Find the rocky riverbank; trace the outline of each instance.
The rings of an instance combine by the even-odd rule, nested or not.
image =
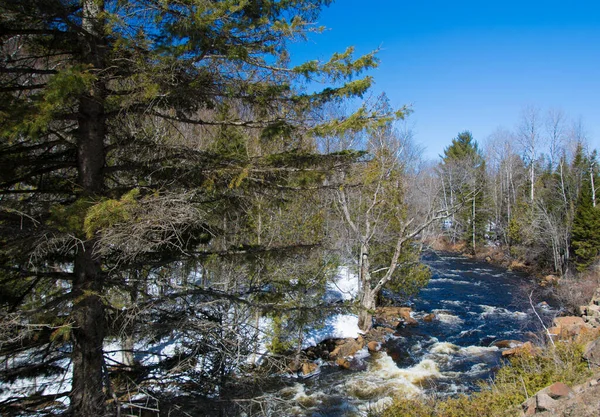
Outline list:
[[[581,316],[555,317],[552,327],[548,329],[549,336],[553,339],[593,339],[584,346],[583,357],[588,362],[590,369],[594,370],[594,375],[583,383],[570,387],[559,381],[539,391],[527,399],[521,406],[520,416],[557,417],[584,417],[600,415],[600,287],[588,305],[580,307]]]

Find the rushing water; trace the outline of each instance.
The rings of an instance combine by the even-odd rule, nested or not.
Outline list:
[[[295,401],[298,406],[286,409],[285,415],[311,416],[360,416],[389,404],[394,396],[417,396],[425,394],[448,395],[475,390],[477,381],[490,378],[501,361],[501,350],[492,343],[501,340],[526,340],[542,326],[531,308],[527,293],[523,288],[525,277],[485,263],[458,256],[430,253],[423,258],[433,272],[429,285],[420,292],[413,305],[414,316],[420,324],[399,330],[386,344],[384,351],[371,355],[362,350],[357,357],[366,363],[366,371],[341,370],[334,366],[322,366],[320,375],[291,385],[279,394]],[[550,307],[542,306],[537,311],[547,320],[555,313]],[[426,323],[422,317],[430,313],[435,313],[435,319]]]

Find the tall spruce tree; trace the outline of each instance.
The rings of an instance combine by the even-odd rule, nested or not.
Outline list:
[[[571,235],[571,243],[574,261],[576,268],[581,271],[590,266],[600,255],[600,207],[595,200],[594,184],[598,183],[599,179],[595,168],[595,154],[590,157],[578,154],[574,163],[578,165],[582,165],[589,168],[585,170],[587,175],[582,175],[583,178],[573,220]]]
[[[452,218],[451,232],[453,241],[463,240],[471,251],[475,252],[477,244],[483,240],[489,213],[484,208],[485,161],[470,131],[465,131],[460,133],[444,151],[440,168],[444,185],[444,199],[448,207],[458,204],[463,206]]]
[[[239,254],[249,264],[261,254],[284,253],[244,235],[242,223],[258,188],[266,199],[291,198],[283,193],[321,183],[330,171],[353,158],[352,154],[316,156],[311,137],[358,129],[397,117],[362,107],[347,118],[316,123],[313,111],[325,104],[363,95],[372,83],[370,77],[356,78],[361,72],[378,64],[373,54],[353,59],[351,48],[326,62],[310,61],[291,68],[287,43],[306,37],[327,0],[258,1],[100,0],[5,0],[0,5],[0,224],[2,244],[0,251],[0,283],[2,287],[3,355],[46,347],[69,354],[72,362],[71,414],[79,416],[103,416],[111,389],[103,358],[103,342],[119,312],[111,303],[126,293],[130,300],[120,308],[154,306],[162,300],[189,300],[190,291],[182,289],[195,265],[201,264],[201,284],[192,288],[206,302],[222,299],[247,303],[250,294],[266,286],[252,281],[253,273],[215,265],[216,259]],[[198,330],[220,338],[227,329],[219,324],[231,311],[224,307],[220,316],[190,307],[162,318],[164,326],[200,312],[210,325]],[[218,272],[248,276],[246,284],[225,282],[217,286],[211,278]],[[302,84],[325,80],[328,88],[312,93],[302,92]],[[296,241],[292,238],[280,243],[295,248],[317,241]],[[181,272],[177,283],[172,271]]]

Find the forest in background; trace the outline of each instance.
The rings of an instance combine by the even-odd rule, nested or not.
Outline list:
[[[418,262],[424,239],[444,235],[452,242],[464,241],[473,253],[485,245],[501,245],[513,257],[560,274],[592,265],[600,249],[596,152],[587,148],[582,126],[571,127],[562,113],[527,110],[515,132],[498,131],[483,150],[467,131],[459,134],[447,147],[440,163],[422,162],[411,130],[400,122],[410,114],[410,108],[392,109],[384,96],[369,95],[372,77],[360,75],[377,66],[376,53],[355,57],[351,48],[324,62],[310,61],[291,67],[287,45],[320,30],[315,24],[318,13],[330,1],[189,1],[9,0],[0,4],[0,320],[1,378],[7,388],[17,381],[53,376],[69,382],[57,393],[36,385],[7,394],[0,407],[7,414],[64,413],[80,416],[117,415],[120,411],[149,408],[176,415],[260,413],[262,405],[257,375],[273,373],[247,361],[260,352],[259,341],[267,337],[272,358],[300,353],[304,330],[317,325],[327,313],[344,309],[357,313],[362,331],[371,328],[371,315],[384,288],[406,300],[428,282],[428,270]],[[332,306],[323,300],[326,286],[341,265],[351,265],[359,277],[360,289],[357,301]],[[149,363],[139,358],[167,342],[177,347]],[[123,355],[119,362],[105,352],[107,346]]]

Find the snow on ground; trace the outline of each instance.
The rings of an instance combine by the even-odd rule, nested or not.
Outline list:
[[[323,341],[332,338],[356,338],[360,335],[360,330],[358,327],[358,318],[356,315],[346,314],[338,314],[327,318],[323,327],[310,329],[306,334],[303,343],[303,348],[314,346]]]
[[[334,338],[356,338],[360,333],[358,326],[358,316],[350,314],[336,314],[325,319],[324,325],[318,328],[311,328],[306,334],[303,343],[303,348],[313,346],[327,339]],[[349,266],[341,266],[338,271],[332,282],[328,283],[325,298],[327,302],[332,303],[351,300],[355,298],[358,292],[358,276]]]
[[[322,326],[315,328],[310,328],[305,334],[303,341],[302,347],[305,348],[316,345],[324,340],[332,338],[356,338],[361,333],[358,327],[358,316],[351,314],[336,314],[326,318]],[[331,282],[327,284],[326,292],[323,299],[328,303],[333,304],[354,299],[358,292],[358,277],[349,266],[341,266],[336,275]],[[267,353],[267,346],[270,341],[271,318],[261,317],[259,323],[260,339],[258,350],[255,355],[251,355],[248,359],[248,363],[260,363],[262,356]]]
[[[343,266],[338,268],[338,272],[334,278],[333,281],[327,284],[327,288],[325,296],[325,300],[331,303],[351,300],[355,298],[358,292],[358,275],[349,267]]]

